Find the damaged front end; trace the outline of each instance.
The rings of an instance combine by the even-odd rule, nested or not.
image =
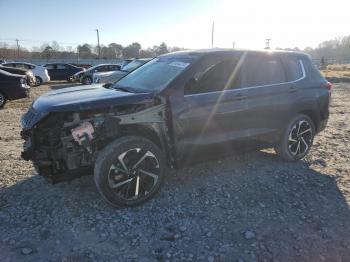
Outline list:
[[[93,167],[98,154],[108,143],[119,137],[127,135],[138,135],[143,132],[146,137],[159,144],[168,155],[169,150],[170,138],[167,134],[168,130],[166,104],[161,98],[147,100],[147,103],[142,103],[122,105],[108,108],[90,109],[78,111],[53,112],[40,115],[33,107],[23,116],[22,121],[23,129],[21,133],[22,138],[25,140],[22,155],[23,159],[32,161],[37,173],[47,178],[53,183],[70,180],[83,175],[92,173]]]

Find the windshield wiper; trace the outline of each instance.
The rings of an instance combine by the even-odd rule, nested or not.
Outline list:
[[[126,92],[133,93],[130,89],[126,87],[116,86],[114,87],[113,88],[113,89],[120,90]]]

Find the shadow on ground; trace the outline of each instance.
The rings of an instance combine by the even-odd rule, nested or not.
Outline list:
[[[84,177],[71,182],[54,185],[47,184],[41,177],[35,176],[2,190],[1,197],[3,204],[0,208],[0,234],[2,238],[0,245],[0,261],[8,258],[23,259],[22,248],[27,246],[33,251],[24,258],[28,261],[43,261],[51,259],[112,260],[144,260],[148,261],[172,259],[206,260],[212,257],[218,261],[236,261],[240,259],[247,261],[350,261],[350,212],[348,204],[338,188],[336,180],[332,177],[309,168],[306,162],[288,163],[282,162],[272,153],[260,151],[231,156],[219,161],[212,161],[175,171],[169,171],[161,192],[151,201],[139,207],[128,209],[113,209],[100,198],[90,176]]]
[[[49,88],[53,90],[56,90],[69,87],[76,86],[84,86],[80,83],[76,82],[72,83],[64,81],[56,81],[54,82],[50,82],[49,84]]]

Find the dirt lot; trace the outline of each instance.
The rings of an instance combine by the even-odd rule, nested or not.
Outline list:
[[[25,100],[10,102],[0,113],[0,261],[183,261],[350,261],[350,86],[345,84],[339,84],[334,87],[330,121],[326,130],[316,138],[312,151],[305,160],[294,163],[284,163],[270,150],[242,154],[176,171],[168,171],[166,182],[161,191],[153,200],[137,208],[116,210],[107,205],[98,195],[91,177],[84,177],[69,183],[50,185],[42,178],[33,174],[32,164],[20,159],[21,144],[19,119],[34,97],[50,89],[48,85],[33,89],[33,98]]]

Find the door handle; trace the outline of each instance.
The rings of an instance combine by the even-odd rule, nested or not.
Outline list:
[[[296,92],[297,91],[297,87],[293,86],[292,86],[290,87],[289,88],[289,92]]]

